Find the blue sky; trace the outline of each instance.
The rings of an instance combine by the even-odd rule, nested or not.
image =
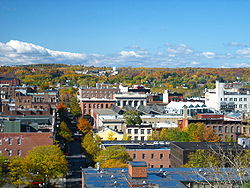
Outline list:
[[[76,64],[80,63],[99,66],[105,63],[109,65],[148,66],[152,65],[151,61],[158,63],[154,67],[173,67],[198,66],[231,67],[250,66],[250,0],[244,0],[130,0],[52,0],[33,1],[23,0],[0,0],[0,40],[1,44],[0,59],[0,64],[16,64],[15,60],[20,63],[39,63],[52,61]],[[46,52],[46,56],[40,54],[39,47],[60,53],[60,59],[54,59],[54,55]],[[77,61],[71,58],[63,59],[65,52],[71,52],[75,54],[83,55],[82,59],[78,57]],[[29,59],[22,59],[29,54],[27,48],[23,52],[23,47],[29,45],[31,52],[37,52]],[[39,59],[35,56],[39,52]],[[15,59],[14,55],[20,57]],[[35,58],[40,61],[31,60]],[[11,60],[8,55],[11,54]]]

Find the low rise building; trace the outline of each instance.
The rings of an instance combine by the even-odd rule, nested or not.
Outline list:
[[[179,168],[181,167],[188,162],[188,155],[193,152],[194,152],[199,149],[203,150],[207,150],[215,152],[224,152],[226,155],[227,153],[231,155],[236,154],[241,151],[244,148],[236,143],[224,142],[171,142],[170,144],[171,156],[170,161],[172,169],[173,168]]]
[[[126,125],[126,127],[124,131],[123,132],[127,134],[131,139],[132,140],[138,140],[142,141],[147,140],[151,137],[153,129],[152,128],[152,124],[138,124],[136,125]]]
[[[205,95],[205,103],[207,106],[219,111],[230,112],[235,111],[246,112],[250,112],[250,94],[249,90],[245,90],[241,89],[241,85],[233,83],[231,84],[221,83],[218,81],[216,81],[216,88],[214,89],[210,89],[206,90]]]
[[[146,162],[148,168],[169,168],[170,166],[170,149],[169,145],[170,143],[166,141],[126,141],[122,140],[124,141],[104,141],[103,140],[102,145],[104,149],[110,146],[119,145],[120,145],[126,148],[126,150],[130,156],[133,160],[134,161],[142,161]]]

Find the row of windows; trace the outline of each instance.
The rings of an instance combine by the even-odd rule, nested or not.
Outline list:
[[[8,149],[5,149],[5,151],[9,154],[7,155],[12,156],[13,155],[13,151]],[[21,150],[17,150],[17,155],[20,156],[22,155],[22,151]],[[2,154],[2,150],[0,150],[0,154]]]
[[[224,101],[238,101],[238,98],[224,98]],[[242,100],[247,101],[247,98],[239,98],[239,101],[244,101]],[[223,100],[221,97],[221,102]]]
[[[154,159],[155,158],[155,154],[153,153],[151,153],[150,156],[151,159]],[[163,159],[164,155],[162,152],[159,156],[159,159]],[[146,154],[143,153],[141,158],[144,159],[146,158]],[[133,159],[136,159],[137,157],[136,153],[133,154]]]
[[[112,97],[112,95],[111,94],[105,95],[89,95],[87,94],[82,97],[84,98],[103,98]]]
[[[218,126],[217,128],[217,126],[213,126],[213,130],[216,131],[218,127],[218,132],[221,133],[222,133],[223,126],[222,128],[222,126]],[[227,126],[226,125],[224,129],[225,133],[229,133],[229,127]],[[240,126],[237,126],[236,129],[236,133],[240,133],[241,131],[241,130]],[[232,132],[230,133],[235,133],[235,128],[233,125],[230,130]]]
[[[13,139],[12,138],[8,138],[8,140],[7,140],[9,145],[12,145],[13,141]],[[17,140],[17,144],[20,145],[22,144],[22,142],[21,138],[18,138]],[[0,138],[0,145],[2,145],[3,140],[4,139]]]
[[[143,129],[140,129],[140,134],[145,134],[145,132],[146,130],[148,135],[149,134],[151,133],[151,129],[145,129],[147,130]],[[138,134],[139,133],[139,129],[134,129],[134,134]],[[132,129],[128,129],[128,134],[132,134]]]
[[[97,91],[89,90],[83,90],[82,93],[116,93],[116,91],[105,91],[99,90],[100,91],[95,90]]]
[[[236,103],[235,108],[243,108],[243,104],[239,104],[239,107]],[[247,108],[247,104],[244,104],[244,108]]]
[[[109,108],[109,104],[88,104],[89,109],[90,108],[92,107],[93,108],[104,108],[104,106],[107,108]],[[83,107],[86,108],[88,106],[86,104],[83,104]]]

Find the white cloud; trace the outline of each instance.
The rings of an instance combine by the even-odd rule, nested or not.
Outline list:
[[[205,57],[209,59],[212,58],[214,58],[216,54],[213,52],[202,52],[201,54]]]
[[[224,66],[229,67],[243,66],[243,64],[232,63],[228,62],[232,59],[243,58],[250,56],[250,48],[246,48],[239,50],[235,53],[230,53],[220,54],[208,51],[202,52],[196,51],[184,44],[179,44],[175,45],[171,44],[167,44],[164,48],[159,48],[155,53],[151,53],[145,49],[141,48],[138,46],[130,46],[119,52],[111,54],[93,54],[75,53],[52,50],[34,44],[15,40],[12,40],[6,43],[0,43],[0,65],[14,65],[29,64],[54,63],[77,64],[82,64],[88,66],[130,66],[137,67],[135,66],[156,67],[194,67],[198,66],[203,67],[220,67]],[[227,64],[222,61],[227,60]],[[248,66],[246,61],[246,66]]]
[[[246,48],[238,50],[235,52],[240,55],[242,55],[246,57],[250,57],[250,48]]]
[[[241,47],[249,47],[247,46],[249,45],[238,42],[231,42],[227,44],[228,46]]]
[[[121,51],[120,54],[121,56],[128,57],[142,57],[134,51]]]
[[[196,61],[191,62],[192,65],[199,65],[200,63]]]

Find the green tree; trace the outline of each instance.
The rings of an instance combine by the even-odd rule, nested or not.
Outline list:
[[[0,155],[0,186],[6,182],[6,175],[8,175],[4,172],[7,167],[7,163],[6,165],[7,160],[6,157]]]
[[[128,110],[130,111],[126,111],[123,116],[124,116],[125,121],[126,125],[132,125],[141,124],[142,122],[142,120],[141,120],[139,112],[134,110]]]
[[[185,131],[180,130],[182,129],[176,128],[172,128],[166,129],[168,128],[163,128],[160,133],[159,138],[161,140],[171,141],[188,142],[189,140],[189,134]]]
[[[30,182],[29,178],[30,174],[29,173],[30,169],[28,167],[28,161],[24,158],[25,159],[18,157],[14,157],[9,159],[8,168],[9,171],[8,176],[9,183],[17,187],[24,184],[29,184]]]
[[[189,154],[188,157],[188,161],[184,166],[184,167],[195,168],[200,168],[215,167],[219,167],[220,162],[218,158],[210,151],[202,150],[201,151],[200,149],[195,152]]]
[[[44,183],[49,184],[51,179],[63,177],[66,173],[68,169],[67,168],[67,161],[64,155],[58,146],[52,145],[48,145],[50,146],[38,146],[29,151],[28,155],[24,158],[27,162],[28,169],[32,169],[30,170],[35,174],[30,177],[32,180],[46,182]]]
[[[101,142],[101,138],[97,135],[92,132],[94,131],[91,131],[87,133],[83,138],[82,142],[82,146],[85,150],[91,159],[94,160],[94,158],[98,155],[101,150],[100,148]]]
[[[109,146],[111,147],[107,147],[104,151],[103,149],[97,157],[95,161],[100,163],[100,164],[102,168],[102,165],[107,163],[108,160],[118,160],[120,163],[127,164],[127,162],[132,160],[131,158],[127,152],[125,147],[121,146]]]
[[[68,142],[72,141],[72,133],[70,129],[68,128],[67,124],[63,121],[62,121],[59,128],[59,134],[58,132],[59,136],[60,136]]]
[[[206,127],[206,125],[202,123],[192,123],[188,126],[187,133],[188,133],[190,137],[190,141],[211,142],[217,142],[221,141],[221,137],[220,139],[219,135],[215,134],[211,128],[210,127]]]
[[[127,164],[122,162],[121,160],[114,159],[110,159],[108,160],[103,162],[101,165],[102,168],[127,168],[128,166]]]
[[[72,97],[70,100],[69,107],[70,105],[70,110],[73,115],[78,117],[79,116],[82,114],[81,109],[76,97]]]

